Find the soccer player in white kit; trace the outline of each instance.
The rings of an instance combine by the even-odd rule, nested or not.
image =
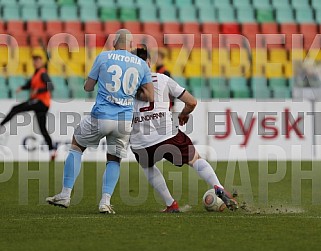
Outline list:
[[[129,139],[130,134],[134,99],[139,88],[139,94],[144,95],[144,98],[152,102],[154,96],[150,70],[145,61],[138,57],[130,53],[132,46],[133,37],[129,31],[125,29],[121,29],[116,34],[114,42],[115,51],[105,51],[99,54],[95,61],[84,87],[85,91],[93,91],[97,82],[98,84],[98,89],[95,106],[92,109],[91,114],[83,119],[75,130],[70,151],[65,163],[63,182],[63,187],[61,193],[46,199],[47,203],[67,208],[70,204],[71,192],[81,167],[81,157],[86,148],[90,146],[97,147],[101,139],[106,137],[107,145],[107,160],[106,169],[103,177],[102,198],[99,204],[99,211],[102,213],[115,213],[110,203],[110,199],[113,193],[119,177],[120,171],[120,159],[126,156]]]
[[[178,129],[178,126],[173,125],[172,114],[170,110],[170,95],[184,102],[185,106],[178,117],[181,126],[187,123],[190,114],[194,109],[197,104],[196,99],[187,91],[176,82],[164,74],[152,73],[152,79],[154,87],[154,102],[147,102],[136,100],[134,107],[133,128],[130,139],[131,148],[137,160],[143,169],[146,176],[149,182],[160,195],[166,204],[167,208],[162,212],[179,212],[179,208],[178,204],[171,195],[168,189],[163,176],[154,164],[164,158],[177,166],[181,166],[187,164],[194,168],[202,179],[215,189],[216,193],[223,201],[228,208],[233,211],[238,208],[237,202],[233,198],[224,188],[220,183],[213,169],[208,162],[200,157],[189,137]],[[132,52],[143,59],[149,64],[150,56],[146,49],[140,48]]]

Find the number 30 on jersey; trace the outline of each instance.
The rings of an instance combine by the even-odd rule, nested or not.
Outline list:
[[[111,65],[107,70],[107,72],[112,74],[112,82],[114,83],[106,83],[106,89],[110,92],[118,92],[122,86],[125,94],[129,95],[133,95],[136,89],[138,82],[138,78],[139,74],[136,68],[132,67],[128,68],[124,74],[121,67],[117,65]],[[123,76],[123,80],[121,82],[121,80],[122,75]]]

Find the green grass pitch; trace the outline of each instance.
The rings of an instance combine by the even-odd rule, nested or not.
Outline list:
[[[117,186],[112,202],[115,207],[116,215],[102,215],[98,213],[98,203],[100,195],[101,175],[104,169],[104,163],[85,163],[82,174],[76,184],[74,196],[70,208],[64,209],[44,204],[45,197],[59,191],[61,187],[61,174],[64,163],[29,163],[22,162],[11,165],[0,163],[0,250],[148,250],[316,250],[320,249],[321,215],[318,195],[321,199],[321,190],[311,191],[318,188],[317,181],[303,180],[300,184],[293,181],[293,167],[296,162],[286,162],[285,176],[279,181],[268,185],[268,202],[261,204],[260,192],[264,181],[258,170],[260,162],[239,163],[233,172],[227,173],[228,162],[217,163],[216,172],[223,183],[231,181],[231,173],[235,173],[232,179],[233,186],[238,187],[240,202],[247,201],[247,210],[240,209],[236,212],[210,213],[205,211],[201,203],[202,196],[208,187],[203,181],[198,179],[194,171],[187,167],[176,168],[165,162],[164,167],[164,175],[171,190],[181,206],[188,205],[192,206],[188,212],[177,214],[163,214],[159,212],[163,207],[159,199],[151,188],[136,163],[123,164],[120,181]],[[268,162],[268,174],[276,173],[276,162]],[[296,191],[297,187],[301,187],[301,204],[297,204]],[[302,169],[311,170],[312,162],[302,162]],[[316,202],[312,203],[314,193]],[[7,176],[2,175],[7,171]],[[9,170],[13,170],[12,176]],[[30,177],[28,183],[26,177]]]

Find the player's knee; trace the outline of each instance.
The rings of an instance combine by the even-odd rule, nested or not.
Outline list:
[[[113,161],[121,163],[119,162],[121,162],[121,158],[120,158],[116,156],[111,154],[107,154],[107,161]]]
[[[188,164],[193,167],[193,166],[196,161],[196,160],[201,159],[201,156],[197,153],[199,152],[195,152],[195,154],[192,160],[191,161],[190,160]]]
[[[18,111],[18,106],[13,106],[11,110],[11,112],[15,112]]]
[[[73,137],[71,147],[71,149],[78,151],[83,152],[86,150],[86,147],[82,146],[79,144],[78,143],[75,138],[73,135]]]

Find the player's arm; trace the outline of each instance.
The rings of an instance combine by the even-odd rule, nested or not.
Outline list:
[[[44,72],[43,74],[42,72],[41,78],[43,82],[45,85],[45,87],[41,88],[36,91],[37,94],[43,93],[48,91],[51,92],[54,90],[54,87],[50,78],[48,74]]]
[[[139,100],[147,102],[154,102],[154,86],[152,82],[151,74],[150,69],[147,64],[146,62],[143,62],[144,73],[144,77],[143,78],[142,83],[147,83],[140,86],[138,90],[137,89],[136,98]]]
[[[136,95],[136,99],[147,102],[154,102],[154,87],[152,83],[148,83],[140,87],[137,91]]]
[[[89,77],[88,77],[86,81],[85,80],[84,89],[86,92],[91,92],[93,91],[95,86],[97,82],[97,81]]]
[[[179,119],[179,124],[182,126],[187,123],[188,119],[189,119],[189,115],[195,108],[197,104],[197,100],[186,90],[182,87],[174,80],[173,79],[163,75],[162,76],[167,83],[167,85],[169,89],[169,94],[172,96],[177,98],[181,100],[185,105],[178,117]]]
[[[146,84],[141,86],[138,90],[136,96],[137,99],[142,101],[149,102],[154,102],[154,87],[152,83],[148,83]]]
[[[21,86],[16,89],[16,93],[18,93],[23,90],[29,90],[31,87],[31,79],[30,79],[24,84],[26,85]]]
[[[189,116],[189,115],[195,108],[197,104],[197,100],[187,91],[185,90],[180,97],[178,97],[181,101],[185,103],[185,105],[183,109],[180,113],[178,117],[179,119],[179,123],[182,127],[184,125],[188,122]]]
[[[101,62],[100,57],[100,53],[96,58],[94,62],[90,72],[89,71],[88,77],[84,84],[84,89],[86,92],[90,92],[94,91],[94,89],[95,85],[96,85],[100,70]]]

